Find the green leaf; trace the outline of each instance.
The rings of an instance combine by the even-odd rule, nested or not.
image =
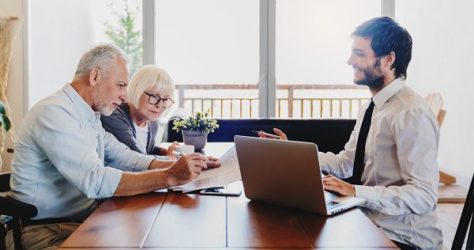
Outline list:
[[[6,115],[2,114],[0,114],[0,126],[4,128],[6,130],[4,131],[9,131],[11,127],[11,123],[9,119]]]
[[[174,125],[172,129],[178,132],[181,130],[188,130],[201,131],[209,133],[214,132],[214,130],[218,128],[217,120],[210,118],[210,115],[208,110],[206,113],[198,112],[193,116],[191,116],[185,119],[178,119],[173,122],[173,126]]]
[[[6,112],[4,104],[1,100],[0,103],[0,114],[2,115],[6,115]]]

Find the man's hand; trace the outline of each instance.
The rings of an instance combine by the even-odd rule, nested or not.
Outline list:
[[[169,184],[170,186],[181,185],[186,183],[198,177],[202,170],[207,168],[206,161],[206,157],[200,154],[195,153],[191,154],[185,155],[181,157],[165,171],[169,172],[168,173]]]
[[[216,168],[221,166],[221,164],[219,160],[219,159],[216,158],[212,156],[207,156],[207,168],[211,169],[212,168]]]
[[[341,180],[333,176],[329,175],[323,177],[323,185],[325,190],[335,192],[341,195],[350,196],[354,196],[355,194],[355,187],[351,184]]]
[[[273,128],[273,130],[276,135],[276,136],[272,134],[267,133],[263,131],[259,131],[258,133],[259,137],[263,138],[274,139],[288,140],[287,135],[283,132],[280,130],[276,128]]]

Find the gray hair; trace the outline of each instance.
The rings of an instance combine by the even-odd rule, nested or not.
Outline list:
[[[112,44],[101,44],[96,46],[95,46],[83,54],[79,62],[76,70],[75,75],[76,76],[89,73],[95,68],[99,68],[106,73],[108,73],[108,64],[114,61],[117,57],[123,59],[126,63],[128,68],[129,61],[128,57],[124,51],[120,48]]]

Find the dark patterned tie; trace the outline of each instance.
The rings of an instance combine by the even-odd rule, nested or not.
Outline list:
[[[364,170],[365,160],[365,152],[366,142],[371,123],[371,120],[374,107],[374,103],[372,99],[371,102],[365,113],[359,132],[357,143],[355,156],[353,170],[353,176],[349,180],[352,184],[361,185],[361,177]]]

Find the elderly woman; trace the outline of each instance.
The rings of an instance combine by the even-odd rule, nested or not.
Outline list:
[[[174,102],[172,98],[174,90],[174,85],[170,77],[167,72],[153,65],[145,65],[138,70],[132,78],[128,87],[128,103],[124,103],[117,108],[110,116],[101,116],[102,124],[105,130],[111,133],[120,141],[135,151],[146,154],[161,155],[167,156],[171,160],[177,159],[173,153],[178,143],[174,143],[167,149],[156,146],[155,139],[158,129],[158,119]],[[220,164],[215,157],[209,157],[208,167],[218,167]]]

